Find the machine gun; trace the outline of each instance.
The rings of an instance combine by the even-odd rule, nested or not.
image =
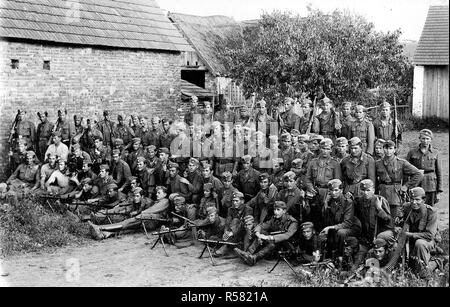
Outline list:
[[[186,222],[188,222],[186,223],[192,227],[193,227],[192,235],[194,240],[197,240],[197,229],[196,231],[197,224],[193,221],[188,218],[182,216],[172,211],[171,214],[175,216],[176,217],[180,218]]]
[[[294,255],[294,252],[290,250],[281,250],[277,252],[278,256],[277,262],[275,264],[269,271],[270,274],[277,266],[280,262],[282,260],[285,262],[298,278],[299,276],[296,270],[295,271],[292,265],[287,259],[288,258]],[[308,278],[312,277],[312,273],[303,269],[300,268],[299,271],[301,274]]]
[[[202,239],[198,239],[198,241],[203,243],[205,245],[199,257],[197,258],[201,259],[202,258],[205,251],[208,250],[209,256],[213,266],[215,266],[216,265],[213,259],[209,244],[218,244],[232,246],[236,246],[239,244],[237,243],[224,241],[222,240],[218,240]]]

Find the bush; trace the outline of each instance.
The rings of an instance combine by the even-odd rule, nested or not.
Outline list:
[[[50,248],[59,247],[72,243],[82,242],[84,238],[88,237],[89,231],[88,226],[80,222],[68,213],[54,213],[44,208],[40,202],[32,198],[27,198],[18,202],[15,206],[11,206],[7,209],[0,213],[0,231],[1,253],[4,256],[12,255],[21,252],[34,252]]]
[[[435,132],[441,132],[448,131],[449,127],[449,122],[443,119],[435,117],[426,118],[426,119],[415,117],[410,114],[398,118],[403,125],[405,131],[416,130],[429,129]]]

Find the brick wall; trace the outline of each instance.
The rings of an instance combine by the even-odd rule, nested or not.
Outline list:
[[[38,124],[37,111],[48,111],[50,121],[55,122],[57,109],[67,109],[68,117],[72,120],[75,113],[87,118],[101,117],[103,109],[109,109],[112,113],[112,119],[116,121],[118,112],[127,115],[126,123],[131,112],[149,116],[157,115],[173,119],[177,116],[176,111],[180,98],[180,71],[182,63],[181,53],[116,49],[102,49],[63,45],[47,45],[24,42],[0,41],[0,117],[0,181],[5,178],[9,147],[7,142],[10,126],[18,109],[24,109],[28,112],[26,119]],[[19,70],[11,69],[11,59],[19,59]],[[43,63],[46,59],[50,61],[50,70],[43,70]]]

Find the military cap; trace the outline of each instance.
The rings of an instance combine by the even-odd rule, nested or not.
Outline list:
[[[351,146],[362,145],[362,143],[361,139],[357,137],[354,137],[349,140],[349,145]]]
[[[299,158],[295,159],[294,159],[291,164],[293,168],[301,168],[302,164],[303,164],[303,160]]]
[[[383,146],[383,148],[389,148],[393,147],[395,148],[396,146],[394,141],[390,140],[389,140],[385,142]]]
[[[386,108],[386,107],[390,108],[391,106],[387,101],[383,101],[380,105],[380,108]]]
[[[287,205],[286,204],[284,201],[275,201],[274,204],[274,209],[280,208],[283,209],[287,209]]]
[[[154,145],[148,145],[146,148],[146,150],[151,150],[155,151],[156,150],[156,146]]]
[[[233,199],[239,198],[237,199],[242,199],[244,198],[244,194],[243,193],[239,191],[235,191],[233,194]]]
[[[174,168],[179,169],[179,164],[175,162],[169,162],[168,165],[169,170],[170,168]]]
[[[207,160],[203,160],[201,161],[202,167],[203,169],[207,168],[211,170],[212,170],[212,164],[208,162],[210,161]]]
[[[320,145],[320,142],[325,138],[321,135],[317,134],[313,134],[310,138],[310,142],[317,141]]]
[[[319,100],[319,105],[324,105],[326,103],[332,104],[332,100],[327,97],[322,98],[324,99]]]
[[[230,181],[232,178],[232,173],[228,171],[226,171],[222,173],[222,176],[223,180],[228,181]]]
[[[291,138],[291,134],[290,134],[286,132],[287,133],[283,133],[281,136],[281,139],[284,140],[289,140],[290,142]]]
[[[300,140],[298,141],[309,142],[310,140],[310,136],[307,134],[301,134],[302,135],[299,135],[298,139]]]
[[[211,191],[213,188],[213,184],[211,183],[204,183],[203,185],[203,189],[209,191]]]
[[[26,152],[27,157],[28,156],[30,156],[34,157],[36,155],[34,151],[30,150]]]
[[[119,146],[124,145],[124,143],[123,139],[119,138],[116,138],[113,143],[114,143],[115,146]]]
[[[107,164],[104,164],[100,165],[99,169],[100,167],[100,171],[102,169],[109,171],[109,166]]]
[[[320,147],[332,147],[333,145],[333,144],[332,140],[328,138],[324,138],[324,139],[320,141]]]
[[[183,204],[187,201],[186,200],[183,196],[180,195],[178,195],[174,197],[173,202],[176,204]]]
[[[433,138],[433,134],[431,130],[427,129],[422,129],[419,133],[421,137],[423,135],[428,137]]]
[[[270,175],[267,173],[261,173],[258,177],[259,181],[265,180],[268,179],[270,180]]]
[[[81,149],[81,145],[78,143],[76,143],[72,145],[72,150],[74,151],[78,149]]]
[[[300,225],[300,227],[302,230],[309,229],[314,229],[314,225],[313,223],[308,221],[309,222],[305,222]]]
[[[333,179],[329,181],[328,184],[327,183],[329,189],[340,188],[338,189],[342,188],[342,181],[339,179]]]
[[[199,160],[198,160],[195,158],[191,157],[189,160],[189,163],[191,163],[197,166],[199,165]]]
[[[360,182],[360,189],[362,190],[366,190],[366,191],[372,188],[374,188],[374,184],[372,180],[368,179],[365,179]]]
[[[300,132],[296,129],[292,129],[290,133],[291,133],[291,136],[296,136],[296,137],[300,136]]]
[[[130,182],[134,180],[137,180],[137,177],[135,176],[129,176],[127,179],[128,182]]]
[[[118,149],[113,149],[112,151],[112,155],[120,155],[120,150]]]
[[[57,162],[59,163],[63,162],[66,163],[67,161],[67,159],[62,157],[57,156]]]
[[[173,201],[175,197],[179,196],[181,194],[177,193],[171,193],[168,198],[170,200],[168,201]]]
[[[374,145],[379,144],[383,145],[382,146],[387,142],[383,139],[377,139],[374,144]]]
[[[3,193],[7,191],[7,184],[3,182],[1,183],[0,184],[0,192],[4,192]]]
[[[353,249],[357,249],[359,245],[359,244],[358,240],[354,237],[347,237],[344,241],[344,246],[347,247],[351,247]]]
[[[380,238],[376,238],[375,240],[374,238],[373,245],[375,249],[382,247],[386,247],[387,246],[387,242],[384,239]]]
[[[246,215],[244,218],[244,223],[247,224],[253,224],[254,222],[254,217],[251,215]]]
[[[118,189],[118,187],[116,183],[111,183],[107,185],[106,188],[107,190],[114,189],[112,190]]]
[[[94,136],[94,140],[98,140],[103,141],[103,136],[99,135],[95,135],[97,136]]]
[[[283,164],[284,162],[283,158],[276,158],[272,159],[273,163]]]
[[[295,179],[296,176],[294,172],[290,171],[286,172],[283,176],[283,178],[285,181],[290,180],[295,180]]]
[[[104,116],[106,116],[110,114],[109,110],[104,110],[103,113]]]
[[[141,162],[145,163],[146,162],[146,158],[142,156],[140,156],[136,158],[137,163],[141,163]]]
[[[425,190],[421,187],[415,187],[410,190],[410,194],[412,198],[421,197],[425,197]]]
[[[132,139],[132,143],[140,143],[141,142],[141,138],[137,137],[136,137]]]
[[[81,184],[84,185],[88,184],[91,185],[93,184],[93,180],[90,178],[84,178],[81,180]]]
[[[133,194],[136,195],[138,194],[141,195],[143,190],[141,187],[135,187],[132,191]]]
[[[204,106],[206,107],[207,106],[211,106],[211,103],[208,101],[204,101]]]
[[[210,214],[217,213],[217,208],[214,206],[210,206],[206,208],[206,211],[208,215]]]
[[[117,120],[123,120],[124,116],[122,114],[118,114],[117,118],[119,119]]]
[[[256,105],[257,108],[266,107],[266,103],[265,100],[261,100],[257,102]]]
[[[159,147],[159,153],[163,153],[168,154],[170,153],[169,149],[165,147],[161,147],[160,149]]]
[[[90,156],[89,155],[83,159],[83,164],[88,164],[89,166],[92,165],[92,161]]]
[[[335,142],[337,146],[344,145],[348,145],[348,141],[347,138],[343,137],[340,137],[336,139]]]
[[[52,137],[53,136],[61,137],[62,135],[60,131],[55,131],[52,133]]]
[[[301,105],[304,106],[302,105],[307,105],[311,107],[312,107],[313,104],[311,100],[306,98],[302,100]]]
[[[243,163],[251,163],[251,161],[252,157],[249,155],[245,155],[241,158]]]
[[[356,107],[355,105],[355,110],[360,111],[358,110],[362,110],[364,113],[366,110],[366,108],[362,105],[357,105]]]
[[[346,101],[341,104],[342,107],[346,106],[350,106],[351,107],[352,106],[352,102],[348,101]]]

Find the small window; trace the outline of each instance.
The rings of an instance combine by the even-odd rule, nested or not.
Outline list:
[[[50,62],[49,60],[45,60],[43,63],[43,69],[46,70],[50,70]]]
[[[18,69],[19,67],[19,60],[17,59],[11,59],[11,68],[14,69]]]

